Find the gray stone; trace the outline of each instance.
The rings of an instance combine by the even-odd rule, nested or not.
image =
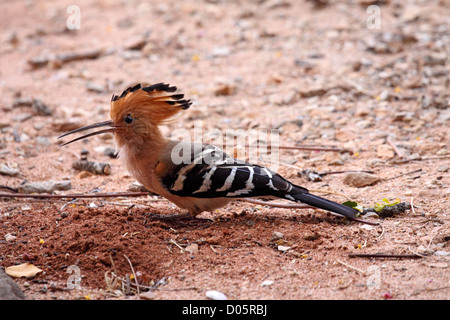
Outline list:
[[[374,175],[368,173],[360,172],[349,172],[344,176],[343,181],[344,184],[359,188],[362,187],[373,185],[380,181],[380,178]]]
[[[19,186],[19,193],[52,193],[53,191],[60,190],[70,190],[71,188],[71,182],[68,180],[64,180],[62,181],[48,181],[29,183],[24,184]]]
[[[6,274],[2,268],[0,268],[0,300],[24,300],[25,296],[18,285],[15,283],[13,279]]]

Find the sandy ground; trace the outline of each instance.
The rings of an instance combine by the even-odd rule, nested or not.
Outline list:
[[[5,268],[27,262],[43,270],[32,278],[14,278],[28,299],[208,299],[207,292],[215,289],[231,299],[444,299],[450,298],[449,199],[449,88],[450,8],[447,1],[379,1],[380,20],[366,11],[373,1],[289,1],[285,0],[225,1],[105,1],[76,1],[80,13],[79,29],[69,30],[75,21],[68,1],[18,1],[0,3],[0,95],[0,156],[2,193],[10,193],[24,183],[57,180],[71,181],[71,189],[54,193],[126,192],[134,180],[118,160],[105,155],[105,147],[113,147],[112,136],[96,137],[61,149],[57,136],[70,129],[109,118],[109,98],[133,84],[165,82],[176,86],[194,103],[176,123],[162,129],[167,136],[179,129],[224,133],[226,129],[240,129],[236,136],[252,136],[252,130],[277,130],[282,146],[316,145],[336,147],[342,151],[279,150],[279,157],[268,164],[292,181],[338,202],[350,199],[368,208],[385,198],[413,204],[411,209],[387,218],[367,217],[369,221],[382,223],[376,226],[342,220],[321,210],[275,208],[238,201],[214,212],[201,214],[202,221],[156,221],[151,214],[171,214],[183,212],[158,196],[79,199],[0,198],[0,267]],[[109,163],[113,171],[107,177],[72,169],[82,149],[88,150],[88,160]],[[368,170],[381,179],[371,186],[356,187],[344,183],[347,170]],[[313,182],[298,174],[304,168],[318,172],[345,171],[323,175],[321,181]],[[400,255],[400,257],[351,258],[351,254],[375,254]],[[141,284],[138,296],[135,283]]]

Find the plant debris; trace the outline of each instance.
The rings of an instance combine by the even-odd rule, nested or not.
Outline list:
[[[368,208],[364,209],[363,213],[365,214],[370,212],[374,212],[380,217],[384,218],[388,217],[392,217],[396,215],[404,213],[408,210],[412,208],[410,203],[402,202],[396,202],[395,204],[385,205],[375,205],[374,208]]]
[[[73,169],[80,170],[90,172],[95,174],[106,175],[110,175],[112,170],[110,164],[106,163],[97,162],[93,161],[82,160],[78,161],[74,161],[72,165]]]

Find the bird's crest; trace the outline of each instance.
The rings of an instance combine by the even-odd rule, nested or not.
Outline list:
[[[145,116],[151,122],[156,125],[167,123],[171,121],[176,114],[182,110],[188,109],[192,103],[191,100],[184,99],[184,94],[174,94],[178,87],[162,83],[158,83],[148,86],[143,86],[140,84],[128,88],[119,96],[113,94],[111,101],[111,118],[114,120],[118,119],[131,112],[135,113],[137,112]]]

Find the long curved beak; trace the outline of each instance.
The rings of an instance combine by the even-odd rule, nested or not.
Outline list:
[[[62,138],[68,135],[80,132],[91,129],[108,126],[109,128],[83,135],[79,137],[64,143],[59,146],[61,147],[67,145],[76,141],[96,135],[106,133],[118,131],[116,130],[121,127],[119,126],[114,124],[113,120],[108,120],[79,128],[75,129],[64,134],[58,137],[58,139]]]

